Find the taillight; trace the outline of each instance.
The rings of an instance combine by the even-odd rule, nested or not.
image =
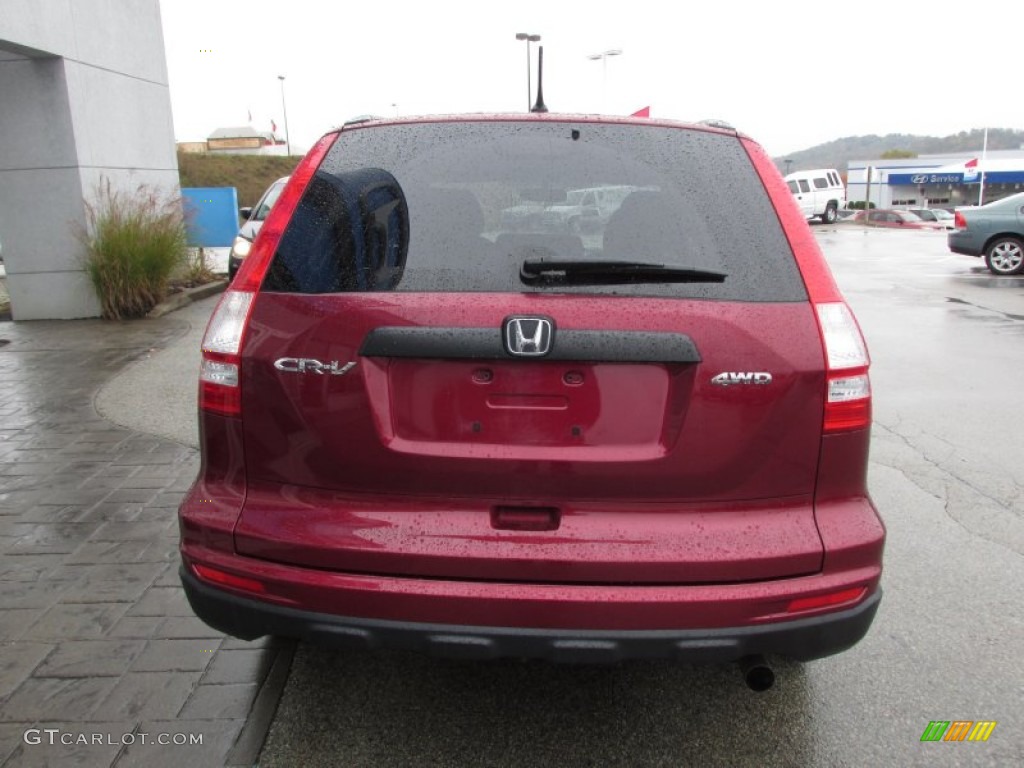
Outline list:
[[[242,343],[255,296],[261,284],[280,239],[307,185],[337,137],[337,132],[323,136],[299,163],[257,235],[229,290],[223,295],[209,322],[202,346],[199,403],[200,410],[228,416],[239,416],[241,412],[241,396],[240,375]]]
[[[220,300],[207,327],[202,346],[199,405],[199,409],[231,416],[241,415],[240,383],[241,345],[254,294],[250,292],[228,290]]]
[[[956,229],[967,229],[967,222],[964,216],[961,211],[955,209],[954,214],[954,225]]]
[[[811,301],[816,308],[827,364],[827,387],[823,428],[826,433],[863,429],[871,424],[871,396],[868,370],[870,362],[863,338],[851,311],[845,303],[814,237],[774,163],[761,146],[745,138],[743,143],[771,198],[790,245]]]
[[[817,303],[816,308],[826,354],[826,376],[827,386],[823,428],[826,433],[860,429],[869,426],[871,421],[871,392],[868,371],[870,363],[866,347],[859,328],[848,306],[842,302]]]

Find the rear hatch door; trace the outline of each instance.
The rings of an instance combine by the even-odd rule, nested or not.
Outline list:
[[[671,128],[652,133],[624,126],[449,123],[438,126],[387,126],[344,133],[303,198],[256,300],[243,353],[243,413],[249,494],[236,533],[236,547],[244,554],[310,567],[402,576],[572,582],[700,583],[756,580],[812,573],[820,568],[821,548],[811,505],[822,421],[823,361],[816,322],[780,226],[737,138]],[[541,182],[552,188],[629,184],[637,189],[600,231],[584,237],[540,225],[531,233],[501,231],[502,210]],[[709,200],[692,187],[694,170],[718,179],[730,169],[741,181]],[[399,160],[415,133],[422,147],[442,144],[404,165]],[[566,151],[535,139],[569,136]],[[585,262],[586,269],[558,268],[565,261]],[[606,266],[649,265],[639,271]]]

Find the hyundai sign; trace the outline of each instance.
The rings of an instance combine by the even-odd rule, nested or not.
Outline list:
[[[887,182],[891,185],[913,185],[936,184],[960,184],[965,182],[964,173],[960,172],[940,172],[936,173],[907,173],[901,174],[889,173]]]

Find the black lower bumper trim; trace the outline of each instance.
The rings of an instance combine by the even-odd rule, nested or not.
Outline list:
[[[180,575],[189,602],[199,618],[213,628],[239,638],[251,640],[265,635],[288,637],[319,645],[370,649],[397,648],[416,650],[447,657],[482,659],[505,657],[541,658],[559,662],[607,663],[630,658],[668,658],[697,663],[725,663],[755,654],[778,655],[805,661],[838,653],[857,643],[868,632],[881,598],[881,588],[854,608],[821,616],[754,626],[689,630],[589,630],[447,625],[356,618],[302,611],[229,594],[199,580],[183,568]]]

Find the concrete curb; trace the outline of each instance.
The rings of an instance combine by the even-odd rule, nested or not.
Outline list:
[[[225,758],[225,768],[250,768],[258,765],[260,756],[288,681],[297,644],[295,641],[274,639],[279,644],[271,667],[259,690],[245,723],[232,748]]]
[[[166,300],[155,307],[148,313],[147,318],[159,318],[187,306],[192,303],[224,291],[228,285],[228,281],[224,279],[219,279],[213,282],[182,291],[171,296]]]

